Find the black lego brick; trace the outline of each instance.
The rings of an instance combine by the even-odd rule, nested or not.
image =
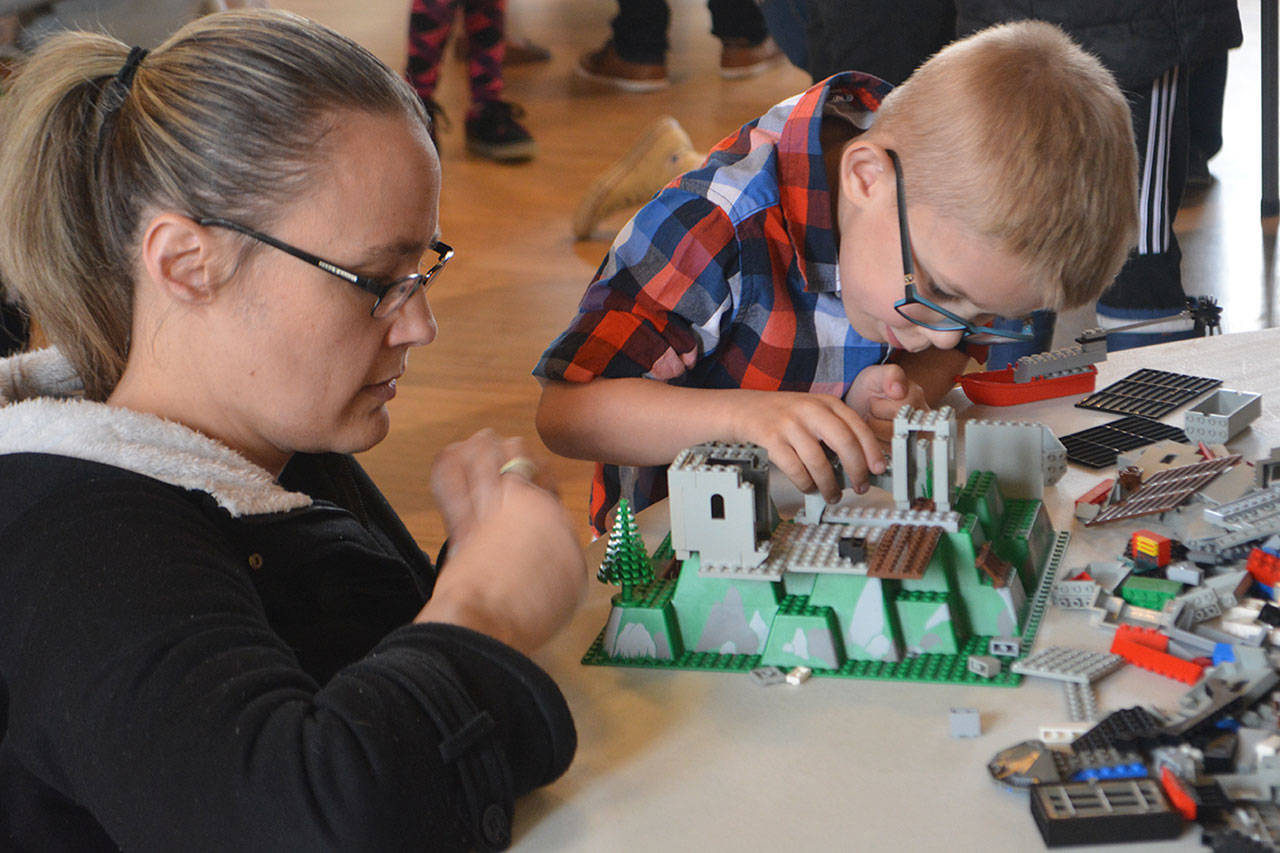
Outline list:
[[[1142,416],[1129,416],[1064,436],[1060,439],[1066,449],[1069,461],[1089,467],[1100,468],[1114,465],[1119,452],[1145,446],[1167,439],[1189,444],[1186,434],[1179,428]]]
[[[1081,408],[1112,412],[1124,415],[1138,415],[1150,418],[1160,418],[1187,402],[1222,384],[1222,380],[1144,368],[1086,397],[1075,405]]]

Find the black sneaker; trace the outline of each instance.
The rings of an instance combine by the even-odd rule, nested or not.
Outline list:
[[[530,134],[517,120],[524,115],[523,109],[511,103],[496,100],[483,103],[475,116],[467,118],[465,129],[467,151],[473,154],[497,161],[521,161],[530,159],[536,154],[536,144]]]

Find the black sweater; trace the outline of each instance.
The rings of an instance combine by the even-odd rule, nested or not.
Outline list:
[[[576,746],[569,709],[553,682],[523,655],[485,636],[454,626],[410,624],[435,581],[432,566],[354,460],[340,455],[296,456],[280,484],[315,498],[313,505],[287,512],[233,517],[204,492],[186,490],[117,467],[42,453],[9,453],[0,464],[0,847],[37,850],[381,850],[501,847],[508,841],[513,798],[564,773]]]

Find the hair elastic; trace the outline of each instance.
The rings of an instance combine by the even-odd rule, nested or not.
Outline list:
[[[130,91],[140,63],[149,54],[148,50],[135,45],[130,50],[125,62],[107,85],[100,110],[101,118],[96,149],[95,160],[100,159],[114,115],[123,105]]]
[[[125,62],[114,78],[113,83],[119,86],[126,93],[130,90],[139,65],[149,52],[147,49],[134,45],[130,50]]]

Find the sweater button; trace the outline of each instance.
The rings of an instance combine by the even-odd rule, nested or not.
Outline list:
[[[248,564],[251,569],[256,570],[261,569],[264,563],[263,557],[258,553],[254,553],[248,556]]]
[[[486,807],[482,817],[481,826],[484,843],[492,849],[505,849],[511,842],[510,819],[505,808],[496,803],[492,803]]]

